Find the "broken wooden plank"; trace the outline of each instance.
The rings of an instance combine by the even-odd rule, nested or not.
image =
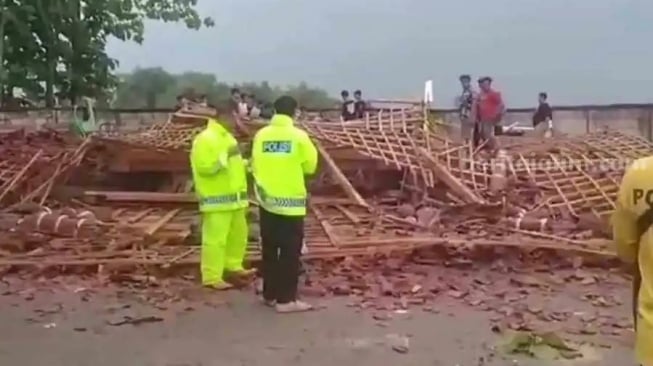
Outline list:
[[[329,154],[322,146],[317,140],[315,142],[316,147],[332,174],[337,184],[344,190],[346,195],[351,198],[354,202],[361,206],[365,207],[369,207],[366,201],[360,195],[349,181],[338,167]]]
[[[7,194],[12,191],[16,184],[18,184],[22,177],[28,172],[31,167],[37,160],[43,152],[43,150],[39,150],[21,170],[21,171],[17,173],[14,177],[7,185],[0,194],[0,202]]]
[[[197,199],[194,193],[175,193],[155,192],[133,191],[89,191],[83,193],[84,198],[94,201],[120,202],[129,203],[149,203],[172,204],[197,204]],[[317,196],[310,199],[312,204],[353,204],[352,200],[348,198]],[[255,200],[250,200],[250,204],[256,204]]]
[[[485,204],[485,201],[477,195],[461,182],[446,169],[427,151],[423,148],[419,147],[417,150],[428,166],[433,172],[437,178],[443,182],[451,191],[467,203]]]
[[[172,219],[176,215],[182,210],[178,208],[179,209],[173,209],[168,212],[160,219],[145,230],[145,234],[148,236],[152,236],[153,235],[162,227]]]

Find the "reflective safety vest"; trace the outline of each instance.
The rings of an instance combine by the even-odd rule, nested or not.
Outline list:
[[[237,141],[232,134],[214,119],[209,119],[207,127],[194,138],[190,155],[190,160],[194,185],[199,203],[200,212],[223,211],[248,207],[246,169],[245,162],[240,153]]]
[[[641,276],[641,282],[638,287],[637,299],[635,299],[637,316],[635,344],[635,349],[638,363],[644,366],[653,365],[653,228],[648,221],[649,210],[653,205],[653,157],[649,156],[635,160],[625,172],[620,185],[612,220],[613,237],[616,245],[616,252],[623,261],[638,269]]]
[[[305,176],[314,174],[316,170],[318,157],[317,150],[306,132],[294,126],[293,119],[287,116],[276,114],[271,120],[269,125],[259,130],[254,137],[252,145],[251,164],[252,172],[256,184],[255,191],[260,205],[266,210],[273,213],[286,216],[306,216],[306,204],[307,192],[305,182]]]

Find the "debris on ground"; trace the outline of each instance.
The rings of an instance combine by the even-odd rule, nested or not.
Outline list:
[[[501,348],[502,352],[509,355],[525,355],[534,358],[544,360],[573,359],[581,358],[583,355],[577,348],[573,347],[554,332],[539,333],[529,332],[514,332],[507,334],[502,341]]]
[[[408,337],[396,334],[390,334],[386,336],[386,338],[388,343],[393,351],[401,354],[405,354],[409,352],[410,348],[410,343]]]
[[[107,324],[112,326],[131,325],[137,326],[142,324],[149,323],[160,322],[164,320],[162,317],[156,316],[144,316],[135,318],[130,316],[124,316],[118,319],[108,320]]]
[[[494,313],[496,327],[529,332],[548,322],[566,322],[580,334],[618,334],[630,326],[629,321],[611,316],[600,310],[620,306],[620,300],[610,295],[608,288],[621,286],[610,273],[620,273],[610,240],[607,218],[614,209],[618,185],[628,161],[653,154],[653,143],[618,131],[603,131],[581,136],[557,136],[551,139],[499,136],[501,149],[497,154],[456,142],[419,106],[401,109],[381,108],[354,122],[309,114],[297,124],[308,132],[320,151],[320,170],[311,184],[311,198],[305,225],[307,253],[301,292],[309,296],[347,296],[354,307],[371,310],[380,325],[391,320],[387,314],[416,308],[440,313],[434,299],[453,301]],[[20,129],[0,136],[0,272],[4,278],[49,279],[69,274],[90,282],[77,288],[117,287],[122,291],[131,291],[156,308],[185,307],[177,282],[195,283],[199,257],[199,219],[189,174],[188,153],[192,139],[203,127],[209,114],[193,109],[172,114],[169,119],[136,133],[95,135],[80,141],[54,130],[31,132]],[[557,290],[572,286],[582,301],[597,311],[582,314],[550,305]],[[264,121],[237,119],[229,126],[243,145],[248,146],[256,130],[265,125]],[[248,261],[255,266],[260,257],[257,207],[252,199]],[[80,291],[80,296],[89,297],[89,291]]]

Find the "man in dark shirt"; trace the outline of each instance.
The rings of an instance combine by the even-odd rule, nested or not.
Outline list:
[[[539,104],[537,109],[533,116],[533,126],[535,127],[539,125],[540,123],[547,122],[552,119],[552,110],[550,106],[547,101],[548,96],[544,91],[539,94]]]
[[[355,118],[358,119],[362,119],[366,116],[365,115],[367,108],[366,102],[362,99],[362,94],[361,90],[356,90],[354,93],[354,110]]]
[[[462,87],[462,93],[457,99],[456,103],[458,108],[461,125],[461,135],[463,142],[467,143],[471,141],[473,137],[472,135],[476,122],[473,118],[472,113],[476,100],[478,96],[475,90],[472,88],[470,75],[465,74],[458,77]]]
[[[342,102],[341,115],[344,121],[349,121],[355,119],[355,107],[354,102],[349,96],[349,92],[346,90],[342,90],[341,93]]]

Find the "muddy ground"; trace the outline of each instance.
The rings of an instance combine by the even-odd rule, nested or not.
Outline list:
[[[284,365],[357,365],[505,366],[510,365],[632,365],[632,333],[628,331],[619,336],[576,336],[572,338],[583,343],[584,358],[574,360],[548,361],[505,355],[495,347],[502,337],[491,330],[490,314],[463,305],[456,300],[443,298],[435,302],[436,312],[413,309],[393,313],[389,319],[377,320],[368,311],[349,307],[345,299],[331,298],[314,299],[323,308],[306,314],[279,315],[261,305],[252,291],[236,291],[225,294],[205,293],[191,288],[192,299],[164,305],[142,304],[143,296],[135,292],[95,290],[72,283],[58,283],[50,290],[46,281],[38,290],[26,288],[12,290],[5,286],[4,296],[0,296],[0,365],[42,366],[116,366],[139,366]],[[568,294],[570,306],[582,313],[586,305],[573,303],[574,294]],[[628,315],[628,305],[610,310]],[[628,288],[618,297],[629,298]],[[142,322],[136,325],[128,323],[130,319]]]

